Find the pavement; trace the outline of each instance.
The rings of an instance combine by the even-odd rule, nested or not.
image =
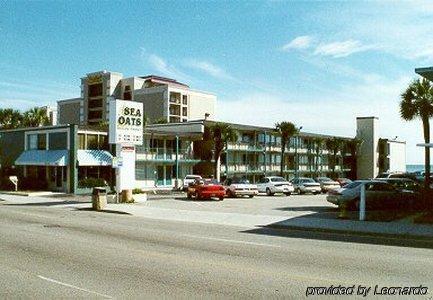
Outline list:
[[[225,225],[232,226],[239,226],[248,228],[259,227],[267,227],[293,229],[351,234],[385,235],[403,238],[433,238],[433,226],[416,224],[401,221],[385,222],[342,220],[337,218],[338,212],[335,206],[327,202],[324,195],[309,195],[275,196],[271,197],[259,196],[252,199],[248,198],[230,198],[223,201],[191,201],[181,194],[173,195],[150,195],[147,201],[131,204],[108,204],[105,211],[127,214],[150,219]],[[90,207],[88,196],[76,196],[49,198],[51,197],[25,197],[14,195],[0,195],[0,199],[4,199],[16,203],[45,203],[49,206],[66,207],[80,209],[85,209]],[[140,195],[134,195],[139,201]]]
[[[283,230],[259,226],[252,227],[181,221],[148,218],[127,214],[101,213],[89,210],[90,204],[77,199],[15,199],[0,202],[0,299],[65,299],[74,298],[109,299],[162,298],[189,299],[193,298],[254,299],[304,299],[308,287],[355,286],[356,291],[360,285],[371,288],[368,299],[387,298],[373,293],[374,287],[423,286],[429,290],[425,296],[397,296],[398,299],[428,299],[432,297],[433,241],[405,241],[388,237],[360,236],[350,236],[332,233],[306,231],[287,229]],[[189,203],[184,200],[168,200],[150,201],[144,205],[131,205],[157,209],[162,206],[166,213],[171,201],[173,206],[197,206],[197,212],[203,214],[220,205],[225,214],[235,213],[245,199],[231,199],[235,201]],[[255,199],[267,216],[282,217],[290,215],[293,211],[283,209],[290,200],[297,204],[308,198],[271,198]],[[260,211],[246,204],[248,215],[260,215]],[[321,202],[319,198],[310,198],[311,202]]]

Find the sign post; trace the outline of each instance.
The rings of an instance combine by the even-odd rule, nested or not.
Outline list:
[[[132,191],[135,187],[135,145],[143,145],[143,104],[139,102],[120,100],[110,100],[109,129],[109,143],[116,145],[116,157],[113,161],[113,165],[116,169],[116,193],[124,193],[125,201],[130,201],[132,197]]]
[[[360,221],[364,221],[365,219],[366,201],[366,197],[365,184],[361,184],[360,196],[359,213],[359,219]]]

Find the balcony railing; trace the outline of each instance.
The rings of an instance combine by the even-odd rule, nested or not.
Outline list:
[[[141,150],[136,154],[137,160],[146,161],[176,161],[176,152],[171,149],[167,150],[162,148],[146,148]],[[178,157],[179,161],[196,161],[191,150],[189,149],[179,149]]]

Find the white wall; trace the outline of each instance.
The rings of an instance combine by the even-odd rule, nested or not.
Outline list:
[[[378,118],[374,117],[364,117],[360,118],[357,118],[357,138],[361,140],[362,142],[358,152],[357,163],[357,179],[363,179],[374,178],[379,174],[378,158],[379,154],[378,149],[379,142],[378,131]]]
[[[406,144],[401,142],[388,141],[389,149],[389,167],[390,167],[389,171],[392,172],[406,172]]]

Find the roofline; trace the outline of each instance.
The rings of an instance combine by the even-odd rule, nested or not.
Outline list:
[[[74,98],[66,99],[58,100],[57,103],[74,102],[80,102],[85,100],[82,98],[80,98],[76,97],[78,98]]]
[[[377,119],[378,121],[379,118],[375,116],[368,116],[366,117],[359,117],[355,118],[358,120],[359,119]]]
[[[260,130],[265,131],[276,132],[276,129],[272,127],[268,127],[252,125],[243,124],[231,123],[222,121],[210,120],[202,120],[206,123],[222,123],[224,124],[233,125],[236,130],[236,126],[245,128],[245,130]],[[318,137],[331,138],[336,137],[341,138],[347,140],[352,140],[356,138],[354,137],[339,136],[335,135],[323,134],[305,132],[300,131],[299,136],[308,137]],[[243,128],[239,128],[237,129],[241,129]]]
[[[32,127],[23,127],[19,128],[11,129],[0,130],[0,133],[16,132],[23,131],[35,131],[39,130],[58,129],[68,128],[72,125],[68,124],[63,124],[61,125],[52,125],[48,126]]]

